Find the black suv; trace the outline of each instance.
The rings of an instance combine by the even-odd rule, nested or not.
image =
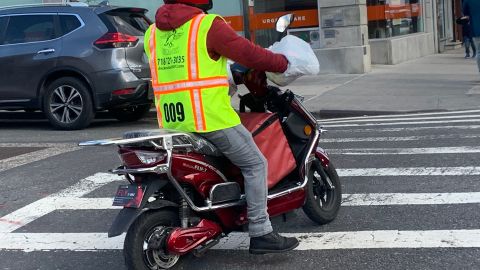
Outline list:
[[[108,110],[118,119],[124,121],[134,121],[143,117],[150,109],[153,96],[149,87],[150,73],[147,59],[144,53],[143,38],[145,32],[151,23],[145,15],[147,10],[139,8],[131,8],[104,6],[81,6],[60,5],[56,6],[32,6],[0,9],[0,110],[24,110],[29,111],[42,110],[53,126],[59,129],[82,129],[89,125],[97,111]]]

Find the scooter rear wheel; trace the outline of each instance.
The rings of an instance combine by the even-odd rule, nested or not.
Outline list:
[[[313,221],[320,225],[323,225],[329,223],[335,219],[340,208],[342,198],[341,183],[335,168],[333,164],[329,164],[328,168],[324,168],[318,160],[315,160],[311,167],[308,177],[306,202],[303,209],[307,216]]]
[[[169,229],[174,227],[178,227],[180,223],[177,212],[166,210],[161,210],[153,212],[148,212],[139,217],[132,225],[129,229],[127,233],[124,245],[124,256],[126,265],[129,270],[150,270],[175,269],[178,265],[180,256],[174,256],[166,254],[163,246],[166,240],[162,237],[167,237]],[[159,245],[160,247],[152,249],[152,245]]]

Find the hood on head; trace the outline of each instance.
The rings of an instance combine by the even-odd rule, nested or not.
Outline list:
[[[178,28],[195,17],[196,15],[204,13],[201,9],[183,4],[165,4],[157,10],[155,18],[156,23],[156,27],[161,30],[168,31]]]

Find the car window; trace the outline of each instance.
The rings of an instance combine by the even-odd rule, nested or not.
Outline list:
[[[150,22],[143,13],[121,12],[109,12],[104,15],[109,22],[114,25],[116,31],[126,34],[137,36],[143,36],[145,32],[146,32],[150,25]]]
[[[59,18],[60,18],[61,30],[61,36],[65,35],[79,28],[82,24],[78,18],[79,17],[77,17],[73,15],[60,15]]]
[[[55,38],[54,15],[22,15],[18,16],[11,16],[7,26],[4,40],[3,44],[13,44],[44,41],[50,40]]]

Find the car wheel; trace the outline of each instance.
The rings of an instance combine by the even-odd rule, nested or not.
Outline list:
[[[125,122],[132,122],[137,121],[141,119],[145,116],[147,115],[150,110],[151,106],[151,104],[146,104],[148,105],[142,105],[132,106],[124,108],[117,108],[111,109],[109,110],[112,115],[117,119],[120,121]]]
[[[65,77],[56,80],[49,85],[47,87],[43,101],[43,107],[45,115],[53,126],[58,129],[65,130],[76,130],[85,128],[90,124],[94,116],[93,103],[90,94],[86,85],[78,79],[71,77]]]

